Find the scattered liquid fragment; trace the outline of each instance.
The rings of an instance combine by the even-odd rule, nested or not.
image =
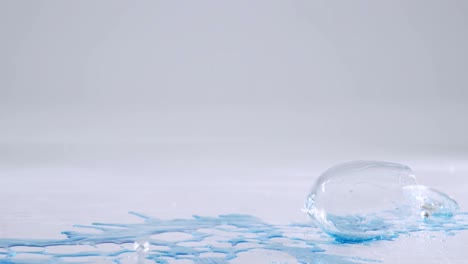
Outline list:
[[[417,184],[416,179],[411,169],[407,166],[394,163],[375,161],[356,161],[341,164],[333,167],[324,172],[317,180],[306,200],[305,211],[311,218],[316,226],[339,241],[352,242],[380,239],[390,239],[396,237],[399,233],[411,231],[420,229],[423,224],[430,222],[440,222],[452,217],[459,208],[455,200],[440,191]]]

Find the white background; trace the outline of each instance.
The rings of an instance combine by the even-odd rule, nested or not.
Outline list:
[[[468,164],[468,74],[468,1],[204,1],[5,1],[0,2],[0,207],[0,237],[54,237],[73,224],[97,221],[133,221],[125,212],[132,210],[160,217],[187,217],[192,214],[251,213],[271,222],[306,220],[300,211],[304,199],[315,178],[328,167],[341,161],[366,159],[402,162],[414,168],[421,183],[436,187],[454,196],[465,211]],[[454,249],[453,258],[460,258],[462,250]]]

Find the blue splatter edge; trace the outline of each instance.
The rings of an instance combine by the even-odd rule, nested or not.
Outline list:
[[[314,227],[309,223],[298,223],[286,225],[274,225],[268,224],[253,216],[236,214],[222,215],[215,217],[194,216],[190,219],[182,219],[162,220],[134,212],[129,213],[140,218],[144,222],[128,224],[96,223],[89,225],[75,225],[81,229],[90,229],[91,232],[71,231],[61,232],[67,237],[63,239],[0,239],[0,263],[57,263],[95,263],[91,259],[99,259],[108,263],[127,263],[131,261],[135,263],[158,263],[167,264],[177,260],[189,260],[196,264],[222,264],[239,257],[239,254],[263,250],[285,253],[292,257],[297,263],[336,263],[343,264],[380,262],[377,260],[328,254],[319,245],[347,245],[342,241],[338,241],[326,236],[318,229]],[[437,232],[442,231],[449,235],[453,235],[457,231],[468,230],[468,213],[459,213],[454,217],[442,222],[427,222],[412,229],[397,233],[384,239],[391,240],[403,233],[409,233],[423,231]],[[113,245],[112,250],[100,250],[101,245]],[[54,247],[62,247],[62,251],[54,252]],[[80,246],[84,246],[83,250],[78,250]],[[216,254],[216,257],[206,256]],[[275,261],[271,263],[286,263]]]

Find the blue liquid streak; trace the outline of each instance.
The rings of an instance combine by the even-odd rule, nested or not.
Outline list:
[[[242,253],[251,253],[257,250],[286,253],[299,263],[371,263],[380,261],[355,257],[327,254],[319,245],[344,245],[353,241],[352,237],[346,241],[333,240],[328,237],[324,237],[321,231],[309,224],[270,225],[253,216],[233,214],[214,217],[195,216],[191,219],[161,220],[130,211],[130,213],[144,220],[140,223],[126,224],[94,223],[88,226],[78,225],[74,227],[92,229],[94,232],[65,231],[66,238],[45,240],[0,239],[0,263],[92,263],[89,258],[100,258],[108,263],[120,263],[131,260],[135,263],[169,263],[173,260],[189,260],[197,264],[223,264],[238,257]],[[396,233],[391,237],[382,237],[381,239],[392,240],[399,235],[422,231],[435,232],[443,231],[449,234],[459,231],[468,229],[468,213],[459,213],[455,217],[445,219],[441,221],[422,221],[418,226],[414,226],[403,232]],[[58,253],[48,249],[55,246],[65,247],[64,253]],[[116,247],[112,250],[100,250],[100,246],[110,244]],[[172,239],[165,239],[156,237],[164,234]],[[218,257],[203,256],[217,252]],[[77,252],[76,247],[89,246]],[[271,263],[289,263],[272,261]],[[379,225],[374,228],[385,228]],[[89,250],[90,246],[96,250]]]

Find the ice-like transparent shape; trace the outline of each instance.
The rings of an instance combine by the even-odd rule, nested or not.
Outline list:
[[[453,216],[459,208],[457,202],[447,195],[437,190],[421,185],[412,185],[410,186],[405,186],[403,190],[405,197],[405,201],[409,202],[410,207],[414,209],[412,212],[421,216],[428,219],[433,218],[443,219],[444,218],[449,218]]]
[[[341,164],[333,167],[324,172],[315,183],[306,201],[305,210],[316,225],[328,234],[341,241],[359,241],[377,239],[386,239],[394,237],[400,232],[418,227],[420,223],[435,218],[445,218],[450,217],[458,210],[458,205],[453,199],[439,191],[421,185],[417,185],[415,177],[411,169],[407,166],[395,163],[376,161],[355,161]]]

